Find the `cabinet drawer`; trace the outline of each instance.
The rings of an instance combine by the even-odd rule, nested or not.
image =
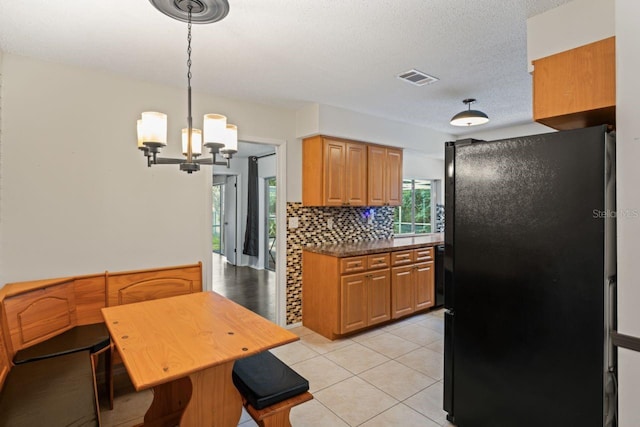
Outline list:
[[[427,248],[423,248],[415,249],[414,252],[415,261],[417,262],[428,261],[432,261],[434,256],[434,251],[433,247],[425,247]]]
[[[366,256],[360,256],[356,257],[341,258],[340,262],[340,270],[341,274],[345,274],[352,273],[361,272],[366,270]]]
[[[371,255],[367,256],[367,269],[374,269],[385,268],[389,267],[390,263],[390,257],[389,253],[379,254]]]
[[[414,262],[414,251],[410,250],[406,251],[393,252],[391,255],[391,262],[393,266],[403,265],[408,264]]]

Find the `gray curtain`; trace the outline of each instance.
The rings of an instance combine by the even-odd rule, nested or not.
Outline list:
[[[258,179],[258,158],[252,155],[248,160],[248,193],[247,218],[243,254],[253,256],[259,256],[259,210]]]

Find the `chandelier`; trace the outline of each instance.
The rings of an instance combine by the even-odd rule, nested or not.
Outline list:
[[[237,151],[237,127],[232,124],[227,124],[227,118],[219,114],[204,114],[202,129],[193,128],[192,121],[191,90],[191,35],[192,23],[212,23],[223,19],[228,14],[229,8],[227,0],[150,0],[154,7],[166,15],[180,21],[188,23],[187,50],[187,74],[188,92],[187,96],[188,106],[187,127],[182,129],[182,152],[185,158],[165,158],[159,156],[161,149],[167,145],[167,115],[159,112],[143,112],[137,122],[137,133],[138,147],[146,157],[148,167],[159,164],[179,164],[181,170],[190,174],[200,169],[200,165],[221,165],[229,167],[229,161]],[[200,158],[203,146],[210,150],[211,158]]]

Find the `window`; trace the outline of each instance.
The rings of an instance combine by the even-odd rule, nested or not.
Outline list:
[[[276,177],[269,177],[265,179],[265,193],[266,197],[265,204],[266,209],[265,216],[265,241],[266,245],[265,268],[268,270],[275,271],[276,255]]]
[[[394,208],[394,234],[423,234],[432,232],[432,181],[415,179],[416,180],[403,180],[402,191],[402,205]]]

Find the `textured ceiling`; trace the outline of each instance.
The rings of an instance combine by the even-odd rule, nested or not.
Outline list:
[[[451,116],[465,108],[461,101],[468,97],[478,98],[474,108],[486,112],[492,120],[483,129],[503,127],[531,121],[531,78],[527,71],[526,54],[526,19],[570,0],[230,0],[230,13],[222,22],[206,25],[193,25],[193,88],[217,96],[243,99],[290,108],[298,108],[309,103],[325,104],[428,127],[445,133],[461,135],[465,130],[448,125]],[[32,0],[28,1],[0,0],[0,51],[111,71],[142,79],[180,86],[186,85],[186,24],[171,19],[160,13],[146,0],[92,0],[74,1]],[[397,79],[395,75],[414,68],[441,79],[432,85],[417,87]]]

